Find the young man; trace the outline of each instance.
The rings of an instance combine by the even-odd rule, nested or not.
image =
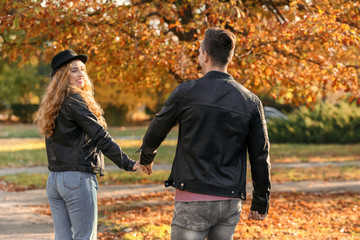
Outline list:
[[[182,83],[174,90],[161,110],[152,121],[143,139],[140,162],[151,173],[153,160],[156,154],[156,150],[174,125],[179,123],[179,133],[176,153],[171,173],[164,185],[176,188],[174,217],[172,222],[171,239],[195,240],[208,238],[210,240],[232,239],[235,228],[239,220],[242,204],[246,197],[246,185],[247,149],[249,154],[254,191],[249,218],[263,221],[268,211],[270,192],[270,172],[269,143],[266,124],[262,104],[259,98],[233,79],[231,75],[227,74],[227,67],[234,53],[236,38],[232,33],[226,30],[215,28],[209,28],[206,32],[200,47],[198,60],[202,69],[204,76],[198,79]]]

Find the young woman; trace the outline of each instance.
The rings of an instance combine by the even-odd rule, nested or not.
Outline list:
[[[102,110],[93,97],[93,88],[87,74],[85,64],[89,58],[85,55],[78,55],[70,49],[59,53],[53,57],[51,64],[52,70],[51,79],[40,105],[38,114],[35,121],[41,133],[45,136],[46,148],[50,173],[47,181],[46,190],[52,214],[55,230],[55,239],[63,240],[78,239],[97,239],[97,194],[98,186],[96,174],[104,175],[104,154],[119,167],[127,171],[134,171],[140,168],[140,164],[130,159],[114,141],[105,129],[106,125]]]

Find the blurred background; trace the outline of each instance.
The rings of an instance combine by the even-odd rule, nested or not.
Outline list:
[[[235,33],[237,40],[236,52],[228,71],[236,80],[260,96],[264,105],[268,121],[275,119],[274,123],[268,122],[271,140],[278,142],[359,142],[359,99],[360,25],[359,2],[334,0],[319,1],[305,0],[281,0],[203,1],[199,0],[179,1],[158,1],[136,0],[108,1],[104,0],[88,1],[77,0],[71,1],[1,1],[0,21],[0,121],[5,124],[31,123],[49,78],[51,57],[58,52],[71,47],[77,52],[89,55],[88,72],[95,85],[95,97],[105,111],[105,118],[110,126],[146,125],[162,105],[169,94],[178,84],[202,76],[197,62],[198,48],[205,29],[215,26],[228,29]]]
[[[207,27],[220,27],[231,31],[238,37],[235,54],[228,70],[234,79],[259,96],[263,102],[271,146],[271,180],[274,187],[269,214],[266,221],[260,223],[246,220],[250,201],[245,201],[243,217],[235,231],[234,239],[359,239],[360,136],[360,1],[354,0],[151,0],[0,0],[0,193],[4,196],[0,210],[5,213],[1,227],[12,234],[36,231],[49,234],[40,239],[51,239],[53,232],[49,225],[40,226],[36,216],[45,214],[51,218],[45,197],[36,215],[31,209],[31,220],[19,212],[19,204],[9,201],[8,195],[17,193],[16,199],[26,199],[33,210],[34,204],[28,196],[37,196],[44,192],[48,171],[44,140],[32,123],[45,89],[49,81],[51,59],[57,53],[69,48],[80,54],[88,54],[87,70],[95,88],[95,98],[104,110],[109,132],[132,159],[138,159],[138,150],[149,122],[160,109],[171,92],[178,84],[202,76],[197,60],[200,43]],[[169,239],[172,214],[173,192],[167,192],[119,198],[111,197],[99,199],[99,239]],[[176,148],[178,128],[174,127],[158,150],[154,165],[158,167],[150,177],[141,174],[121,171],[106,158],[107,175],[98,179],[102,189],[112,184],[115,190],[121,185],[132,187],[139,184],[162,184],[169,174]],[[24,222],[17,225],[7,219],[9,214]],[[282,192],[277,188],[285,185],[293,190]],[[251,172],[248,168],[247,183],[251,187]],[[0,238],[17,239],[2,234]],[[35,239],[21,235],[20,239]],[[24,224],[33,224],[25,229]]]

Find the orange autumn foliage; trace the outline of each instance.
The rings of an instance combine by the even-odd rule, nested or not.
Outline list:
[[[243,210],[240,221],[236,228],[235,232],[234,239],[305,239],[309,240],[314,239],[356,239],[360,238],[360,209],[359,205],[360,197],[359,193],[272,193],[271,202],[268,217],[263,221],[258,221],[248,220],[247,216],[250,206],[250,199],[244,202]],[[109,229],[100,232],[97,238],[102,240],[121,239],[128,231],[136,239],[144,239],[149,240],[156,239],[156,233],[148,233],[141,231],[145,225],[155,226],[170,225],[173,213],[173,193],[166,192],[164,193],[156,193],[148,195],[108,199],[101,199],[99,202],[101,213],[109,224],[115,226],[128,226],[127,230],[114,232]],[[144,200],[143,204],[132,207],[130,203],[137,203]],[[112,210],[105,210],[107,205],[113,207]],[[170,232],[165,239],[170,239]]]
[[[0,2],[0,59],[7,59],[13,61],[20,59],[20,63],[31,61],[41,61],[48,62],[55,53],[70,47],[80,53],[86,53],[91,57],[88,66],[92,78],[97,82],[116,82],[129,93],[143,92],[153,88],[157,92],[170,92],[176,84],[200,76],[197,60],[198,48],[202,35],[208,27],[215,26],[229,29],[237,35],[237,47],[233,61],[229,68],[230,73],[241,83],[256,93],[266,92],[277,98],[297,104],[305,103],[311,104],[321,97],[340,92],[351,96],[351,98],[359,97],[360,55],[360,1],[325,0],[321,1],[293,0],[281,1],[232,0],[218,1],[190,0],[184,1],[176,0],[156,1],[140,0],[129,0],[122,4],[116,3],[121,1],[84,1],[80,0],[64,1],[12,1],[6,0]]]

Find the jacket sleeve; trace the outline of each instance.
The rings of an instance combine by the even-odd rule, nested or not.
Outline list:
[[[250,132],[247,144],[249,155],[253,185],[253,195],[252,199],[251,210],[257,211],[261,214],[267,214],[268,212],[271,185],[270,180],[270,167],[271,169],[269,152],[270,150],[270,143],[268,137],[266,122],[263,107],[261,101],[255,96],[255,106],[251,123],[250,124]]]
[[[120,147],[112,138],[109,134],[99,123],[96,117],[88,108],[79,95],[74,96],[69,98],[69,101],[66,102],[67,107],[70,109],[71,115],[73,119],[85,132],[92,140],[94,144],[100,149],[102,153],[112,161],[119,167],[127,171],[133,171],[133,165],[136,163],[128,157],[127,154],[122,151]]]
[[[143,143],[140,149],[141,153],[140,160],[141,165],[147,165],[152,163],[155,156],[157,152],[157,149],[170,131],[174,125],[176,125],[178,120],[179,108],[183,86],[181,83],[170,95],[165,104],[160,111],[154,118],[151,122],[143,138]]]

